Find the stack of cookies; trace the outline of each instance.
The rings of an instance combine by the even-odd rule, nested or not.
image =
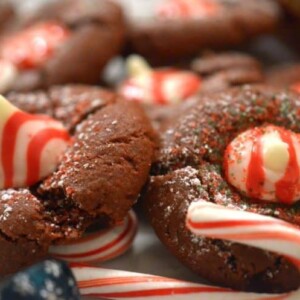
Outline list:
[[[0,277],[5,278],[49,257],[54,257],[69,263],[82,295],[104,299],[137,299],[165,297],[172,299],[300,299],[300,58],[297,52],[297,27],[299,17],[297,1],[253,0],[159,0],[153,1],[73,0],[48,1],[28,14],[10,2],[0,5],[0,131]],[[132,209],[137,202],[162,243],[184,266],[213,285],[207,285],[144,274],[102,269],[100,264],[123,254],[132,246],[138,229],[137,217]],[[44,286],[41,299],[60,299],[60,286]],[[18,293],[30,295],[32,285],[24,271],[13,278],[22,278]],[[50,276],[59,278],[52,267]],[[44,298],[46,292],[57,298]],[[78,297],[76,289],[71,292]]]

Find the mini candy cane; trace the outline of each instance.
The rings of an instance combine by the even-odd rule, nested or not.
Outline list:
[[[140,300],[144,299],[159,300],[208,300],[206,299],[215,300],[275,300],[283,299],[294,300],[299,299],[299,294],[270,295],[240,292],[236,292],[229,289],[204,285],[162,277],[137,273],[99,268],[88,266],[72,264],[71,267],[77,281],[81,294],[88,297],[103,299],[133,299]]]
[[[86,263],[97,263],[112,259],[122,254],[129,249],[133,241],[137,231],[137,219],[134,212],[130,211],[127,218],[120,224],[111,229],[91,234],[84,237],[79,240],[69,244],[60,246],[55,246],[50,249],[50,253],[55,257],[69,262]]]

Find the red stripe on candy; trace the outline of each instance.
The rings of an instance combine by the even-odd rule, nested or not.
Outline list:
[[[72,254],[65,255],[61,254],[55,255],[57,257],[62,259],[75,258],[82,258],[98,254],[107,250],[110,248],[114,247],[116,245],[127,236],[133,226],[133,222],[131,218],[128,219],[128,224],[127,226],[121,234],[120,236],[119,236],[114,240],[110,243],[97,249],[82,253]]]
[[[293,141],[290,133],[284,130],[280,130],[280,136],[283,142],[284,142],[288,145],[289,159],[285,174],[281,180],[276,183],[276,195],[280,201],[286,204],[292,204],[295,192],[299,179],[299,168],[298,164],[297,157]]]
[[[265,175],[263,167],[262,146],[260,136],[261,138],[262,134],[261,130],[256,130],[255,132],[255,136],[253,140],[253,146],[249,163],[248,170],[248,175],[246,180],[246,184],[247,190],[250,196],[251,197],[259,199],[261,197],[264,183],[265,179]]]
[[[114,297],[121,298],[125,298],[132,297],[130,298],[146,297],[156,296],[179,295],[183,294],[202,293],[210,293],[221,292],[225,293],[228,292],[232,292],[232,291],[221,288],[213,287],[174,287],[172,288],[166,288],[147,290],[138,290],[125,292],[105,293],[98,293],[84,294],[87,296],[96,297],[116,298]]]
[[[4,188],[8,188],[13,186],[14,172],[14,158],[17,139],[17,136],[20,129],[25,123],[31,121],[45,120],[50,120],[50,118],[46,116],[42,116],[38,115],[33,117],[32,115],[25,113],[21,111],[16,111],[7,121],[3,129],[2,139],[1,144],[2,144],[1,149],[1,162],[3,167],[4,177]]]
[[[152,86],[152,90],[155,103],[162,104],[166,104],[168,101],[168,99],[166,99],[163,88],[164,87],[164,83],[167,77],[177,72],[174,70],[159,70],[157,71],[153,71],[151,80]]]
[[[257,226],[260,225],[272,225],[276,224],[276,222],[272,220],[242,220],[222,221],[217,221],[204,223],[194,222],[190,220],[188,222],[189,227],[193,227],[195,229],[213,229],[218,228],[239,227]]]
[[[64,130],[52,128],[46,128],[36,133],[32,138],[28,146],[27,153],[26,158],[27,156],[27,169],[26,184],[29,186],[39,181],[40,178],[41,160],[42,153],[46,145],[53,139],[60,139],[65,141],[69,141],[69,134]]]

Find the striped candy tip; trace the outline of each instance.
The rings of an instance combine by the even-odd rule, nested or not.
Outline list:
[[[69,262],[86,263],[100,263],[120,256],[130,248],[134,240],[137,230],[138,224],[136,216],[134,212],[131,210],[125,220],[120,224],[110,229],[101,231],[87,235],[80,239],[70,244],[59,246],[55,246],[50,249],[50,253],[55,257]]]
[[[163,105],[174,104],[182,102],[196,94],[201,87],[201,78],[193,72],[170,68],[158,69],[152,69],[143,58],[135,55],[128,58],[127,65],[129,76],[129,78],[122,83],[119,89],[119,92],[125,99],[153,105]]]
[[[43,115],[32,115],[21,111],[4,98],[0,96],[0,185],[0,189],[24,187],[33,185],[53,172],[58,165],[60,156],[66,149],[69,144],[70,137],[67,131],[61,123]]]

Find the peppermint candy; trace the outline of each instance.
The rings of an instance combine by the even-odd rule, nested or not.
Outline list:
[[[36,183],[53,172],[56,168],[59,162],[60,157],[69,145],[70,138],[68,133],[61,123],[43,115],[32,115],[21,111],[15,107],[4,98],[0,96],[0,189],[25,187],[30,186]]]
[[[100,263],[114,258],[121,255],[129,249],[133,241],[137,231],[138,224],[136,216],[134,212],[130,211],[128,215],[122,223],[110,229],[100,231],[96,233],[89,234],[74,242],[66,245],[55,246],[50,249],[50,253],[55,257],[69,262],[86,263]]]
[[[179,103],[186,100],[196,94],[200,90],[201,84],[201,78],[193,72],[171,68],[156,69],[152,69],[143,58],[133,55],[128,59],[127,64],[129,78],[123,82],[119,89],[119,93],[128,100],[154,105],[166,105]]]
[[[70,30],[58,22],[45,22],[34,25],[3,39],[0,46],[0,58],[12,63],[20,70],[27,69],[34,69],[42,65],[51,57],[52,57],[56,49],[70,37]]]

